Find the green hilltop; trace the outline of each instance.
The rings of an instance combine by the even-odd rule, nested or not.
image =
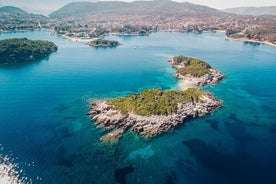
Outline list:
[[[116,47],[120,45],[121,44],[117,41],[113,40],[110,40],[99,39],[89,42],[89,46],[98,47]]]
[[[124,97],[120,97],[108,100],[107,102],[109,105],[113,105],[114,109],[120,110],[123,113],[133,112],[133,113],[144,116],[149,115],[166,115],[171,114],[177,110],[177,104],[181,102],[181,103],[186,102],[192,102],[200,100],[200,97],[206,93],[199,89],[191,88],[181,91],[168,90],[164,91],[158,88],[156,89],[150,89],[142,90],[141,93],[128,95]]]
[[[0,64],[10,64],[25,63],[37,61],[44,58],[48,57],[51,53],[56,52],[58,48],[53,42],[40,40],[30,40],[26,38],[12,38],[14,39],[10,39],[0,40]]]
[[[17,14],[24,15],[28,14],[27,12],[17,7],[9,6],[2,6],[4,7],[0,7],[0,13],[4,13]]]
[[[177,65],[180,64],[182,64],[186,67],[183,67],[177,68],[177,72],[184,76],[188,74],[189,74],[195,77],[200,77],[204,75],[209,73],[209,69],[212,67],[209,64],[199,59],[185,56],[181,55],[179,56],[177,56],[173,57],[172,62]]]

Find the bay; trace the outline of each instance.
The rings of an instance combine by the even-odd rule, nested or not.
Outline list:
[[[83,43],[68,40],[52,35],[46,31],[0,34],[0,39],[19,37],[48,40],[55,42],[59,48],[58,52],[51,55],[48,59],[26,65],[20,65],[0,68],[0,158],[7,157],[17,170],[23,171],[16,176],[26,182],[37,183],[179,183],[275,183],[276,154],[276,52],[273,46],[250,44],[238,41],[224,40],[224,33],[206,33],[202,34],[167,32],[154,33],[148,36],[119,36],[111,35],[106,38],[119,41],[122,45],[116,48],[93,48]],[[188,121],[176,129],[155,138],[145,139],[130,132],[126,133],[118,143],[112,145],[99,143],[99,139],[105,131],[97,128],[86,114],[89,110],[89,98],[109,98],[137,92],[146,88],[159,87],[165,89],[178,89],[178,82],[173,76],[174,70],[167,61],[173,56],[180,54],[200,58],[224,73],[228,78],[214,86],[204,88],[223,100],[224,107],[205,117]]]

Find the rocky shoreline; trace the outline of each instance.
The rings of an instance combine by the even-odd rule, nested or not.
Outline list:
[[[205,76],[199,77],[195,77],[189,74],[185,75],[181,75],[181,74],[177,72],[173,75],[177,78],[180,79],[187,81],[194,86],[200,86],[213,85],[217,84],[217,83],[225,78],[225,76],[219,71],[213,68],[209,69],[210,73],[203,75]]]
[[[174,76],[179,79],[185,80],[185,81],[193,86],[201,86],[212,85],[216,84],[220,81],[226,78],[221,72],[216,69],[212,67],[210,67],[209,69],[208,67],[208,72],[202,76],[197,77],[190,74],[189,73],[184,75],[177,71],[175,72]],[[172,59],[168,61],[169,63],[177,69],[184,68],[186,67],[186,62],[185,60],[178,62],[180,61],[176,61],[173,57]]]
[[[190,88],[176,93],[185,93],[184,98],[176,102],[173,110],[170,110],[174,101],[177,96],[173,95],[174,93],[167,93],[165,100],[164,97],[165,91],[158,91],[149,97],[140,94],[149,95],[150,90],[129,96],[123,97],[124,99],[117,98],[115,105],[119,105],[117,107],[109,103],[109,100],[105,100],[95,99],[91,101],[89,116],[91,116],[93,121],[98,127],[103,128],[110,132],[101,137],[100,141],[107,142],[117,141],[127,130],[131,130],[141,136],[146,137],[154,136],[168,131],[178,125],[183,123],[186,119],[200,117],[212,112],[222,106],[222,102],[214,97],[211,93],[200,90],[193,87],[197,86],[214,85],[226,77],[221,72],[213,68],[207,63],[198,59],[181,55],[174,57],[169,61],[177,70],[174,76],[190,84],[192,88]],[[155,107],[149,111],[148,111],[146,115],[142,115],[134,111],[137,107],[141,112],[141,104],[143,104],[142,109],[149,109],[149,106]],[[167,107],[170,111],[162,114],[148,113],[160,109],[162,110]],[[186,91],[192,91],[192,94]],[[154,93],[154,89],[150,92]],[[162,103],[162,107],[158,106]]]
[[[131,130],[141,136],[148,137],[154,136],[162,133],[166,132],[179,124],[182,124],[186,119],[199,117],[212,112],[218,108],[222,106],[222,102],[214,97],[211,93],[205,92],[205,94],[201,97],[199,101],[185,102],[177,104],[177,111],[167,115],[155,115],[143,116],[132,113],[134,112],[130,112],[123,114],[118,110],[114,109],[112,105],[107,104],[107,100],[102,100],[96,99],[92,100],[90,106],[90,112],[87,114],[92,117],[93,122],[99,127],[111,131],[99,139],[104,142],[116,141],[120,138],[125,131]]]

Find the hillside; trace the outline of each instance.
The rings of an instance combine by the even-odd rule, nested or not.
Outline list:
[[[251,15],[255,16],[268,15],[272,15],[276,16],[276,6],[265,6],[261,7],[242,7],[232,8],[221,10],[228,13],[232,13],[242,15]]]
[[[10,6],[3,6],[5,7],[0,7],[0,13],[7,13],[12,14],[23,15],[27,15],[28,13],[21,9],[16,7]]]
[[[5,7],[0,7],[0,33],[3,32],[7,32],[22,31],[33,30],[37,29],[46,28],[47,24],[48,18],[42,15],[29,13],[19,8],[11,6],[3,6]]]
[[[59,18],[70,17],[83,16],[93,14],[103,14],[126,15],[135,15],[166,16],[172,16],[176,17],[181,16],[198,17],[211,16],[213,15],[218,16],[225,15],[225,13],[215,9],[206,6],[196,5],[191,3],[185,2],[180,3],[167,0],[157,0],[153,1],[139,1],[129,2],[111,1],[89,2],[78,2],[70,3],[66,5],[58,10],[53,12],[49,16],[53,18]]]

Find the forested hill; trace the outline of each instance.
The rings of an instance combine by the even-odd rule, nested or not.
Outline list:
[[[139,15],[162,16],[171,16],[175,17],[184,16],[194,17],[217,16],[222,16],[227,14],[220,11],[206,6],[198,5],[186,2],[177,2],[166,0],[155,0],[153,1],[136,1],[132,2],[110,1],[88,2],[75,2],[68,4],[54,12],[49,15],[51,18],[57,18],[83,16],[91,14],[103,14],[126,15]]]
[[[10,6],[3,6],[5,7],[0,7],[0,13],[2,13],[15,14],[20,15],[27,15],[28,13],[21,9],[16,7]]]
[[[29,13],[17,7],[9,6],[3,6],[5,7],[0,7],[0,33],[3,32],[14,32],[19,30],[22,31],[26,31],[30,30],[41,29],[42,27],[46,28],[49,18],[43,15],[39,14],[37,14]]]

